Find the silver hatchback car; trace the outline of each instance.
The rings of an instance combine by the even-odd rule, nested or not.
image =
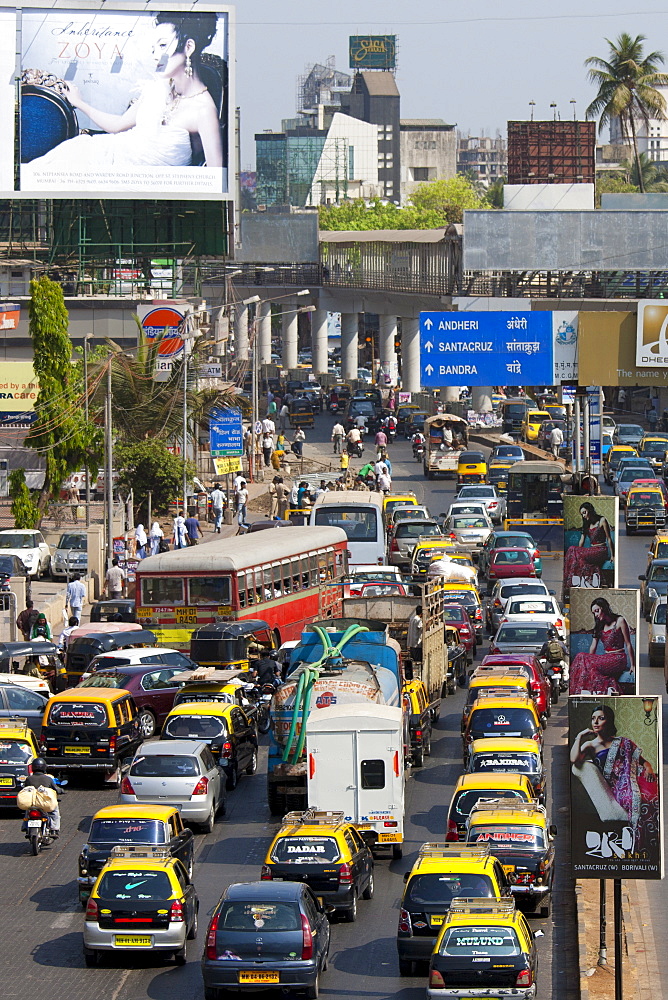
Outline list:
[[[138,748],[128,773],[122,781],[119,799],[120,803],[137,804],[154,803],[160,805],[174,805],[179,807],[184,822],[195,823],[202,826],[207,833],[212,831],[217,813],[225,813],[226,785],[225,774],[217,765],[209,747],[206,743],[193,740],[170,740],[144,743]]]
[[[392,530],[388,550],[388,563],[395,566],[410,568],[414,548],[420,538],[429,537],[441,537],[442,533],[440,527],[434,519],[398,520]]]

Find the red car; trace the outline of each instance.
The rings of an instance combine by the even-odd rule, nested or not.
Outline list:
[[[456,603],[446,603],[443,609],[443,618],[444,622],[456,628],[458,632],[461,645],[465,647],[468,665],[472,665],[477,648],[475,631],[472,625],[466,609],[462,604]]]
[[[505,579],[536,577],[535,554],[528,549],[515,547],[494,549],[490,554],[489,563],[487,572],[488,582],[488,589],[490,593],[498,580]]]
[[[544,725],[551,712],[551,689],[550,684],[544,673],[539,660],[534,654],[494,653],[484,656],[481,666],[492,665],[501,667],[510,666],[519,666],[523,667],[529,679],[532,696],[535,701],[539,717]]]
[[[82,681],[79,688],[96,687],[124,688],[131,693],[138,710],[138,720],[144,739],[148,739],[160,731],[163,723],[173,706],[175,697],[181,686],[178,680],[178,675],[185,670],[192,669],[197,666],[190,661],[182,665],[147,663],[137,665],[122,665],[101,669]],[[183,656],[185,662],[188,658]]]

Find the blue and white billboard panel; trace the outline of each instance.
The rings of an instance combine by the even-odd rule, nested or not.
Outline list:
[[[212,457],[235,457],[243,455],[243,431],[242,414],[240,410],[231,409],[214,409],[210,415],[210,449]]]
[[[500,312],[424,312],[420,314],[421,382],[424,387],[437,388],[453,385],[487,386],[502,385],[553,385],[553,348],[552,317],[550,312]]]

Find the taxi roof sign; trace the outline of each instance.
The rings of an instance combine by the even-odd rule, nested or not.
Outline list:
[[[522,812],[531,815],[540,814],[545,820],[547,816],[546,808],[536,800],[524,801],[505,799],[481,799],[472,807],[469,815],[471,819],[475,812]]]
[[[114,860],[125,859],[131,859],[168,860],[173,857],[168,847],[148,845],[124,845],[122,846],[114,846],[111,851],[110,858]]]
[[[442,842],[427,842],[420,846],[418,853],[418,858],[434,857],[453,858],[485,858],[489,856],[491,852],[489,843],[481,845],[463,845],[458,843]]]
[[[471,914],[510,915],[516,910],[514,898],[498,900],[491,900],[486,897],[456,897],[451,901],[448,916],[450,917],[458,915]]]

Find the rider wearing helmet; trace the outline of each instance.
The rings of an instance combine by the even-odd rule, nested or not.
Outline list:
[[[62,793],[60,783],[51,775],[47,773],[47,763],[43,758],[39,757],[33,760],[31,764],[32,773],[25,779],[24,786],[52,788],[60,798]],[[57,805],[55,810],[47,814],[49,827],[52,837],[56,838],[59,836],[60,824],[60,811]],[[27,815],[21,828],[27,831],[26,821]]]

